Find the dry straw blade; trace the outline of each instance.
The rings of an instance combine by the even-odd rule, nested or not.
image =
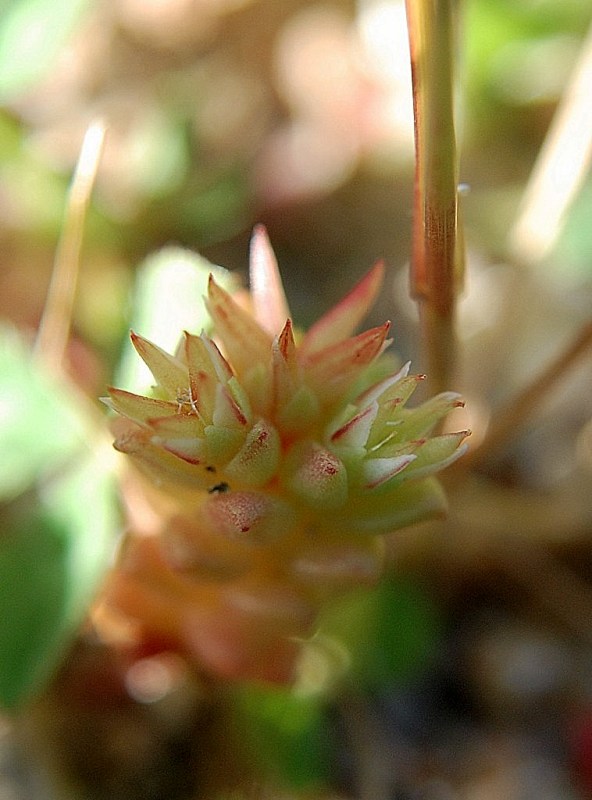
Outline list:
[[[103,148],[106,130],[105,123],[97,119],[89,127],[85,135],[69,193],[63,230],[55,258],[54,267],[44,310],[35,345],[36,355],[52,368],[57,370],[62,366],[69,333],[79,270],[84,226]]]

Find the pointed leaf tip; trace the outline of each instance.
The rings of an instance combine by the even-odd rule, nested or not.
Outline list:
[[[177,404],[167,401],[143,396],[112,387],[108,387],[109,396],[101,399],[107,406],[118,413],[142,425],[147,425],[151,418],[174,415],[177,409]]]
[[[257,225],[254,229],[250,245],[249,269],[250,273],[250,288],[255,318],[262,328],[272,335],[277,335],[290,314],[277,261],[268,236],[266,229],[263,225]]]
[[[383,395],[389,388],[402,381],[408,377],[411,362],[409,361],[403,365],[399,371],[381,380],[364,391],[355,401],[357,406],[361,408],[373,402]],[[424,377],[422,376],[415,376],[416,380]]]
[[[383,282],[385,269],[384,262],[378,261],[347,295],[314,324],[306,334],[302,343],[302,351],[309,355],[350,336],[368,312],[375,300]]]
[[[366,331],[356,336],[339,342],[312,355],[306,367],[308,379],[315,390],[325,394],[340,391],[352,383],[363,369],[381,354],[388,342],[387,337],[391,323],[387,322],[382,325]]]
[[[132,331],[130,336],[133,346],[148,367],[159,386],[163,388],[170,397],[175,398],[180,389],[185,388],[188,384],[188,373],[186,368],[179,359],[165,351],[157,345]]]
[[[334,444],[345,446],[362,447],[366,445],[372,425],[377,415],[379,407],[377,403],[373,402],[343,425],[331,436],[331,440]]]
[[[285,322],[284,326],[280,334],[277,338],[277,348],[286,363],[293,364],[295,359],[296,350],[296,346],[293,331],[292,321],[289,317]]]
[[[214,324],[216,334],[222,342],[226,355],[239,376],[243,372],[248,372],[258,363],[266,363],[269,355],[272,340],[270,336],[248,312],[236,303],[228,292],[218,285],[214,278],[209,276],[207,307]]]

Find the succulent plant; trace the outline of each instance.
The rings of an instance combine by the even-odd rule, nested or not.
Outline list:
[[[189,650],[203,666],[222,676],[284,681],[291,677],[301,638],[309,635],[320,605],[349,587],[378,580],[382,564],[382,537],[401,527],[444,512],[444,493],[433,475],[461,456],[467,431],[433,434],[438,423],[462,402],[458,393],[444,392],[411,409],[406,404],[423,376],[409,374],[409,364],[396,368],[387,353],[389,322],[353,336],[380,289],[385,268],[379,262],[338,304],[301,335],[292,325],[275,258],[264,229],[258,226],[253,234],[250,263],[251,292],[247,301],[234,298],[210,277],[206,302],[213,325],[213,336],[186,333],[174,355],[134,333],[131,341],[156,380],[150,397],[112,388],[108,403],[123,418],[117,421],[115,448],[128,455],[170,501],[160,537],[133,539],[121,570],[113,579],[110,595],[117,605],[153,632]]]

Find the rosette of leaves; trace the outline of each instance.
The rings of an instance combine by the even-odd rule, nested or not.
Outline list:
[[[109,600],[154,635],[188,650],[207,669],[222,677],[287,681],[292,677],[302,638],[307,636],[322,604],[351,587],[375,583],[381,574],[383,537],[399,528],[444,512],[445,500],[435,474],[460,456],[467,431],[434,434],[435,427],[462,401],[457,393],[444,392],[411,409],[407,402],[424,376],[409,374],[409,364],[397,369],[387,354],[389,323],[353,334],[381,289],[384,267],[378,263],[347,296],[302,335],[293,327],[274,255],[263,228],[258,227],[251,242],[251,295],[234,296],[210,277],[205,303],[212,322],[212,335],[185,333],[174,355],[133,332],[132,342],[155,379],[149,396],[112,387],[107,403],[117,412],[115,448],[126,454],[161,492],[163,516],[160,536],[132,538],[108,592]]]

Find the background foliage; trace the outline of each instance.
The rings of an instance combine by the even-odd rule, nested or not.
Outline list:
[[[428,797],[525,797],[586,797],[591,790],[590,629],[590,379],[578,370],[549,398],[540,415],[462,491],[451,486],[453,512],[448,526],[406,531],[391,544],[391,574],[383,587],[331,609],[324,623],[335,643],[333,678],[305,696],[241,686],[234,695],[204,685],[176,660],[166,663],[172,689],[159,695],[131,669],[139,661],[151,666],[152,651],[123,656],[82,624],[121,535],[122,517],[96,399],[126,366],[126,335],[132,320],[148,320],[157,303],[165,317],[177,299],[163,299],[159,281],[171,251],[152,255],[169,243],[195,251],[242,279],[252,224],[264,221],[277,251],[296,319],[305,326],[378,257],[386,257],[391,278],[374,314],[394,319],[395,346],[403,357],[421,358],[406,280],[411,231],[413,136],[403,4],[394,0],[315,2],[255,0],[139,2],[6,0],[0,4],[0,351],[0,704],[20,714],[0,724],[0,784],[17,797],[145,798],[212,797],[219,791],[299,796],[387,797],[389,791]],[[459,9],[459,132],[469,272],[460,318],[463,358],[458,387],[467,395],[476,439],[487,417],[553,357],[589,315],[592,191],[588,174],[552,253],[534,267],[512,258],[508,239],[531,169],[585,39],[591,8],[581,0],[471,0]],[[109,132],[88,220],[66,377],[31,358],[34,333],[41,317],[72,172],[87,124],[98,116],[106,120]],[[229,767],[228,707],[241,740],[252,742],[248,766]]]

